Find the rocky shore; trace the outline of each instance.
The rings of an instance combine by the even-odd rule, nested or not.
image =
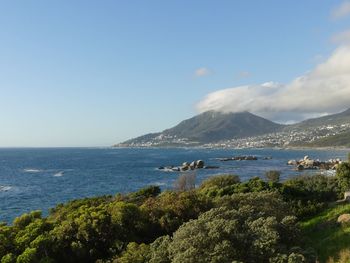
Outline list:
[[[235,157],[221,158],[218,160],[223,161],[242,161],[246,160],[248,161],[257,160],[259,159],[255,156],[233,156]]]
[[[327,161],[321,161],[318,159],[315,160],[310,158],[309,156],[305,156],[303,159],[297,160],[289,160],[286,165],[291,165],[295,166],[295,170],[301,171],[304,170],[312,170],[316,169],[329,170],[336,170],[338,166],[342,162],[339,158],[335,159],[331,159]]]
[[[216,166],[211,166],[205,165],[204,161],[200,160],[196,160],[198,161],[186,162],[185,161],[182,165],[178,166],[172,166],[174,165],[168,166],[162,166],[157,169],[165,171],[182,172],[189,171],[199,169],[217,169],[220,167]]]

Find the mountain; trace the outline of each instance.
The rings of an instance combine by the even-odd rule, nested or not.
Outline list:
[[[349,146],[350,130],[350,109],[339,113],[306,120],[292,125],[282,125],[263,118],[248,112],[230,113],[223,113],[212,111],[205,112],[181,122],[173,128],[167,129],[162,132],[147,134],[127,141],[116,146],[136,147],[143,146],[194,146],[205,145],[215,147],[219,147],[223,146],[240,148],[253,147],[276,147],[311,146],[309,147]]]
[[[325,116],[316,118],[308,119],[303,121],[296,124],[290,125],[286,128],[289,129],[295,129],[293,130],[301,129],[301,130],[328,125],[339,125],[350,122],[350,108],[342,112]]]
[[[145,146],[151,142],[158,142],[158,145],[169,145],[184,144],[190,145],[210,143],[238,138],[241,138],[260,135],[277,131],[281,129],[285,125],[278,124],[248,112],[230,113],[223,113],[212,111],[208,111],[183,121],[174,127],[173,128],[167,129],[160,133],[149,134],[133,139],[127,141],[122,144],[128,146],[130,145],[145,144]]]

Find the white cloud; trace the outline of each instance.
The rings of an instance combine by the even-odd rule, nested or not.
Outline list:
[[[202,77],[208,75],[209,75],[213,72],[211,70],[205,67],[201,67],[201,68],[196,69],[194,73],[195,76],[198,77]]]
[[[331,56],[324,62],[318,65],[311,71],[300,77],[298,77],[288,84],[283,84],[272,82],[256,85],[250,85],[231,88],[220,90],[209,94],[201,101],[197,105],[197,111],[202,112],[209,110],[213,110],[225,112],[232,112],[249,111],[274,120],[283,122],[292,121],[296,121],[310,117],[320,116],[329,113],[337,112],[350,107],[350,46],[342,46],[335,50]]]
[[[348,31],[344,31],[336,34],[332,36],[331,41],[336,44],[349,44],[350,42],[350,30],[346,30]]]
[[[339,19],[347,16],[350,15],[350,1],[343,1],[342,4],[337,7],[332,11],[331,16],[334,19]]]

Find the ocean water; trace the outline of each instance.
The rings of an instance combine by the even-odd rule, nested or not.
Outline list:
[[[108,194],[124,193],[137,190],[148,185],[158,185],[163,189],[171,188],[178,176],[179,172],[166,172],[158,170],[159,166],[179,165],[186,161],[191,161],[201,159],[208,165],[221,166],[217,170],[196,170],[198,185],[202,180],[214,175],[227,173],[240,175],[242,182],[254,176],[263,176],[267,170],[280,170],[284,179],[302,174],[292,169],[294,168],[285,164],[290,159],[300,159],[307,155],[314,159],[327,160],[331,158],[338,158],[345,159],[348,151],[336,150],[290,150],[256,149],[235,150],[223,149],[129,149],[107,148],[46,148],[44,149],[0,149],[0,221],[11,223],[14,218],[26,212],[33,210],[42,210],[45,215],[49,209],[57,204],[73,199]],[[231,157],[237,155],[254,155],[258,157],[259,161],[238,161],[220,162],[217,158]],[[263,160],[262,157],[272,157],[272,160]]]

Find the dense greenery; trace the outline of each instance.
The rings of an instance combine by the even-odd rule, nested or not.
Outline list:
[[[326,231],[322,231],[322,236],[317,236],[315,229],[320,226],[318,218],[330,218],[331,223],[338,214],[329,210],[316,217],[314,216],[335,203],[350,186],[350,164],[344,163],[339,166],[336,176],[301,176],[283,182],[279,182],[280,174],[277,170],[266,173],[266,181],[257,177],[241,183],[239,177],[234,175],[214,176],[203,182],[198,188],[188,187],[187,183],[191,185],[193,180],[185,180],[184,175],[179,180],[176,190],[161,192],[159,187],[151,186],[126,195],[106,196],[76,200],[58,206],[51,210],[47,217],[42,217],[41,211],[34,211],[16,218],[11,225],[0,224],[0,263],[9,262],[23,263],[40,262],[119,262],[126,263],[151,262],[155,263],[182,262],[288,262],[314,262],[318,257],[323,263],[329,254],[336,259],[338,253],[345,246],[338,246],[333,249],[323,250],[321,243],[314,244],[318,238],[327,240],[325,235],[330,236],[332,231],[341,235],[350,231],[335,224],[326,225]],[[342,207],[333,207],[336,211],[349,212],[349,205]],[[344,238],[346,246],[350,245],[349,240]]]
[[[350,248],[350,225],[344,224],[346,225],[337,224],[337,219],[339,215],[350,213],[350,204],[340,204],[340,205],[329,208],[312,218],[301,223],[306,242],[309,246],[313,246],[316,250],[321,262],[324,262],[331,257],[334,260],[329,260],[329,262],[337,262],[346,263],[350,262],[350,250],[347,254],[343,253]],[[342,260],[341,258],[346,256],[346,258]]]

